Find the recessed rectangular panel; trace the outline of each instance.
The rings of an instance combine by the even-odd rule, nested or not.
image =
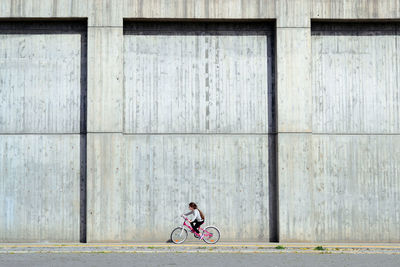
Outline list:
[[[399,24],[314,24],[312,34],[312,60],[313,76],[312,80],[313,92],[313,131],[325,133],[400,133],[400,103],[399,99],[400,85],[399,79],[400,71]]]
[[[0,28],[0,132],[5,133],[79,133],[81,129],[81,116],[84,103],[81,102],[82,90],[85,85],[80,84],[86,78],[82,76],[82,58],[86,56],[86,51],[82,50],[85,39],[81,32],[69,28],[64,30],[63,24],[46,27],[46,24],[40,24],[36,27],[32,26],[37,24],[14,24],[7,23]]]
[[[132,24],[127,23],[125,27],[124,46],[125,131],[129,133],[266,133],[272,130],[274,124],[272,118],[274,96],[273,91],[273,37],[271,29],[267,25],[257,24],[192,23]]]

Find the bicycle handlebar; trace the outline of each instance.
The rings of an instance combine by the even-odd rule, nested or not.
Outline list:
[[[181,215],[181,217],[188,221],[189,221],[188,217],[184,215]]]

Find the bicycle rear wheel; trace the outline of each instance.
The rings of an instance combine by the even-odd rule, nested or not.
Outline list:
[[[218,228],[214,226],[209,226],[204,229],[202,235],[203,233],[203,241],[209,244],[214,244],[218,242],[220,238],[220,232]]]
[[[176,227],[171,233],[171,237],[170,237],[172,242],[176,244],[178,244],[183,243],[186,239],[188,235],[187,230],[182,227]]]

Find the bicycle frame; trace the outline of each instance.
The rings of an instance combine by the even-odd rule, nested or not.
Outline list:
[[[202,234],[200,235],[195,232],[193,228],[190,224],[186,223],[189,222],[188,218],[184,216],[182,216],[184,219],[183,226],[186,226],[189,230],[195,234],[195,235],[201,237],[198,239],[202,240],[205,237],[212,237],[212,234],[200,227],[198,228],[200,232],[201,230],[202,232]],[[182,227],[182,232],[184,228],[185,227]]]

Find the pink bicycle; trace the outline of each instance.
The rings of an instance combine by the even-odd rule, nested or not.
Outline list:
[[[220,232],[218,228],[214,226],[208,226],[203,229],[203,228],[199,227],[200,235],[195,232],[191,226],[187,217],[186,216],[182,216],[184,219],[182,226],[180,226],[174,229],[171,233],[171,241],[176,244],[178,244],[182,243],[187,239],[188,233],[187,228],[191,232],[195,234],[201,240],[209,244],[214,244],[218,242],[220,238]]]

